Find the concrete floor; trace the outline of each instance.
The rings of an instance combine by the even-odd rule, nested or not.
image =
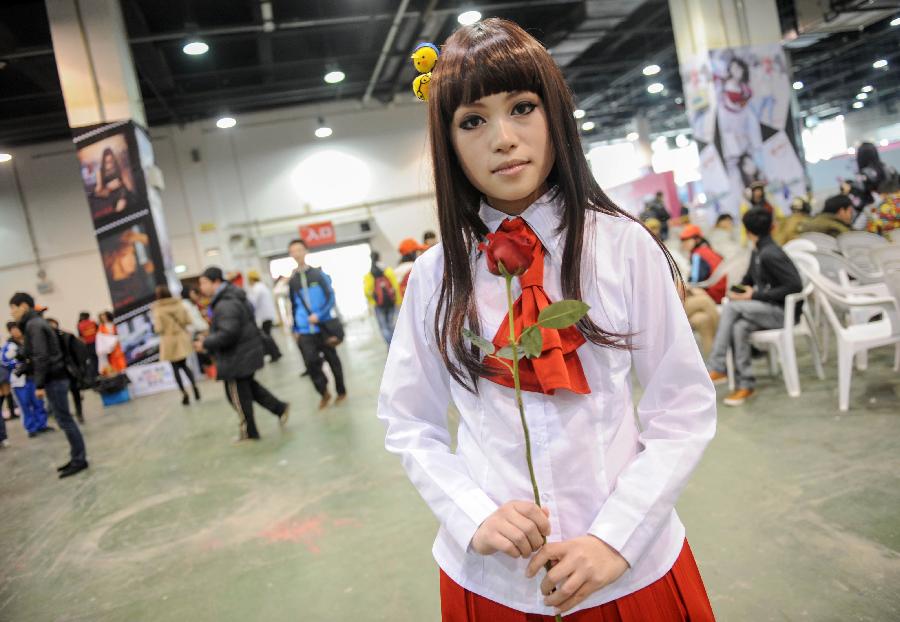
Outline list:
[[[237,425],[218,385],[205,381],[202,403],[182,408],[175,394],[164,394],[103,410],[95,396],[88,397],[85,433],[92,465],[88,473],[69,480],[56,480],[52,468],[66,458],[63,434],[27,439],[17,421],[9,425],[12,446],[0,454],[0,621],[81,620],[85,621],[390,620],[417,622],[439,619],[436,569],[429,552],[437,524],[404,475],[397,459],[383,451],[383,429],[373,412],[385,351],[368,324],[352,327],[343,354],[351,397],[345,405],[317,413],[309,380],[297,378],[301,363],[295,351],[259,375],[265,385],[294,404],[288,432],[281,434],[273,416],[257,412],[263,440],[256,445],[230,446]],[[852,411],[838,414],[833,357],[824,382],[811,378],[807,359],[801,358],[803,396],[790,400],[779,379],[762,378],[759,396],[745,408],[720,408],[719,433],[678,506],[719,620],[727,622],[781,620],[900,620],[900,379],[890,368],[890,351],[871,356],[869,371],[854,374]]]

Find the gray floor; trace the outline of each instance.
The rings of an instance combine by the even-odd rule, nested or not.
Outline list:
[[[323,413],[312,410],[315,397],[307,379],[299,379],[300,360],[294,351],[259,375],[264,383],[295,406],[287,433],[279,433],[275,419],[263,411],[256,413],[264,441],[252,446],[230,446],[236,423],[218,385],[205,381],[202,403],[183,408],[173,393],[103,409],[91,395],[84,429],[92,463],[88,473],[63,482],[55,479],[52,468],[66,457],[62,434],[27,440],[18,422],[9,423],[12,447],[0,453],[0,607],[1,621],[78,620],[228,621],[263,620],[438,620],[437,571],[429,552],[437,524],[404,475],[397,460],[383,451],[383,431],[373,412],[385,349],[368,326],[355,326],[343,351],[352,399]],[[762,378],[759,396],[744,408],[720,408],[719,433],[678,506],[719,620],[756,622],[770,620],[900,620],[900,381],[890,368],[891,351],[872,355],[868,371],[854,374],[851,412],[838,414],[833,358],[824,382],[810,377],[808,359],[801,357],[803,396],[789,399],[779,379]]]

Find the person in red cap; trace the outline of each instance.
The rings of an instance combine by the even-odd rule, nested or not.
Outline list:
[[[416,259],[428,248],[420,244],[414,238],[406,238],[399,243],[398,251],[401,256],[401,261],[394,270],[394,274],[400,286],[400,299],[401,303],[405,293],[411,270]]]
[[[711,350],[718,325],[718,311],[716,305],[720,303],[726,292],[726,277],[722,278],[708,288],[688,287],[685,296],[685,309],[691,325],[700,335],[704,354],[708,354]],[[721,262],[723,258],[714,251],[703,236],[700,227],[694,224],[689,224],[683,228],[680,235],[682,253],[689,258],[691,266],[688,285],[701,282],[708,279]]]

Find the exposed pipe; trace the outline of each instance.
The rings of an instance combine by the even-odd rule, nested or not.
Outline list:
[[[364,105],[370,102],[381,71],[387,58],[390,53],[400,25],[403,19],[409,0],[402,0],[394,18],[372,75],[362,100]]]

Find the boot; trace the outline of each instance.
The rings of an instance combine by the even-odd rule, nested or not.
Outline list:
[[[183,395],[182,404],[186,406],[190,404],[189,397],[187,393],[188,392],[183,392]]]

